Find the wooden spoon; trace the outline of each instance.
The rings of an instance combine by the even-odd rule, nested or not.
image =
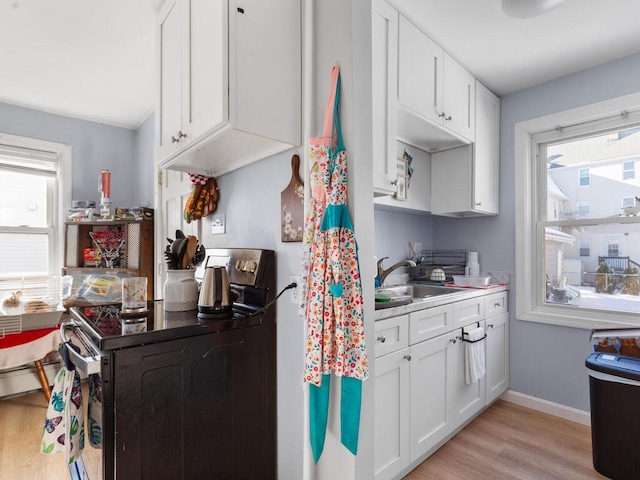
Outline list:
[[[194,235],[189,235],[186,239],[186,250],[184,255],[182,259],[182,268],[184,269],[189,268],[193,257],[195,255],[197,247],[197,239]]]

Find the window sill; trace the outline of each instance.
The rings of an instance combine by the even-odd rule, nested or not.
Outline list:
[[[588,309],[574,308],[563,306],[541,306],[525,312],[516,312],[516,316],[517,320],[560,326],[590,330],[595,329],[632,328],[640,327],[640,315],[629,312],[605,312]]]

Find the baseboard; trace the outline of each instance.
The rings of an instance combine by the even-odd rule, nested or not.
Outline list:
[[[510,390],[506,390],[499,398],[502,400],[516,404],[558,417],[587,426],[591,426],[591,421],[590,412],[584,411],[528,395]]]
[[[36,371],[34,366],[8,370],[0,372],[0,397],[15,395],[41,389],[41,385]],[[57,363],[53,363],[44,366],[45,371],[50,385],[52,385],[56,375],[61,366]]]

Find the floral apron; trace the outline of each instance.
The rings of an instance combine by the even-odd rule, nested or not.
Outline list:
[[[303,288],[304,302],[303,306],[307,323],[307,336],[304,381],[309,384],[311,446],[315,461],[319,461],[324,445],[328,413],[331,373],[341,377],[341,442],[355,455],[357,451],[361,401],[362,381],[368,379],[368,366],[364,335],[362,291],[357,252],[357,245],[347,205],[347,158],[342,139],[339,116],[340,75],[338,65],[332,68],[332,86],[325,113],[323,137],[310,140],[310,203],[305,225],[305,245],[306,249]]]

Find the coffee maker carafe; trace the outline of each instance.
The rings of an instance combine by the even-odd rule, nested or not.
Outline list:
[[[232,302],[230,285],[227,271],[224,266],[206,266],[198,301],[198,318],[205,319],[223,319],[232,317]]]

